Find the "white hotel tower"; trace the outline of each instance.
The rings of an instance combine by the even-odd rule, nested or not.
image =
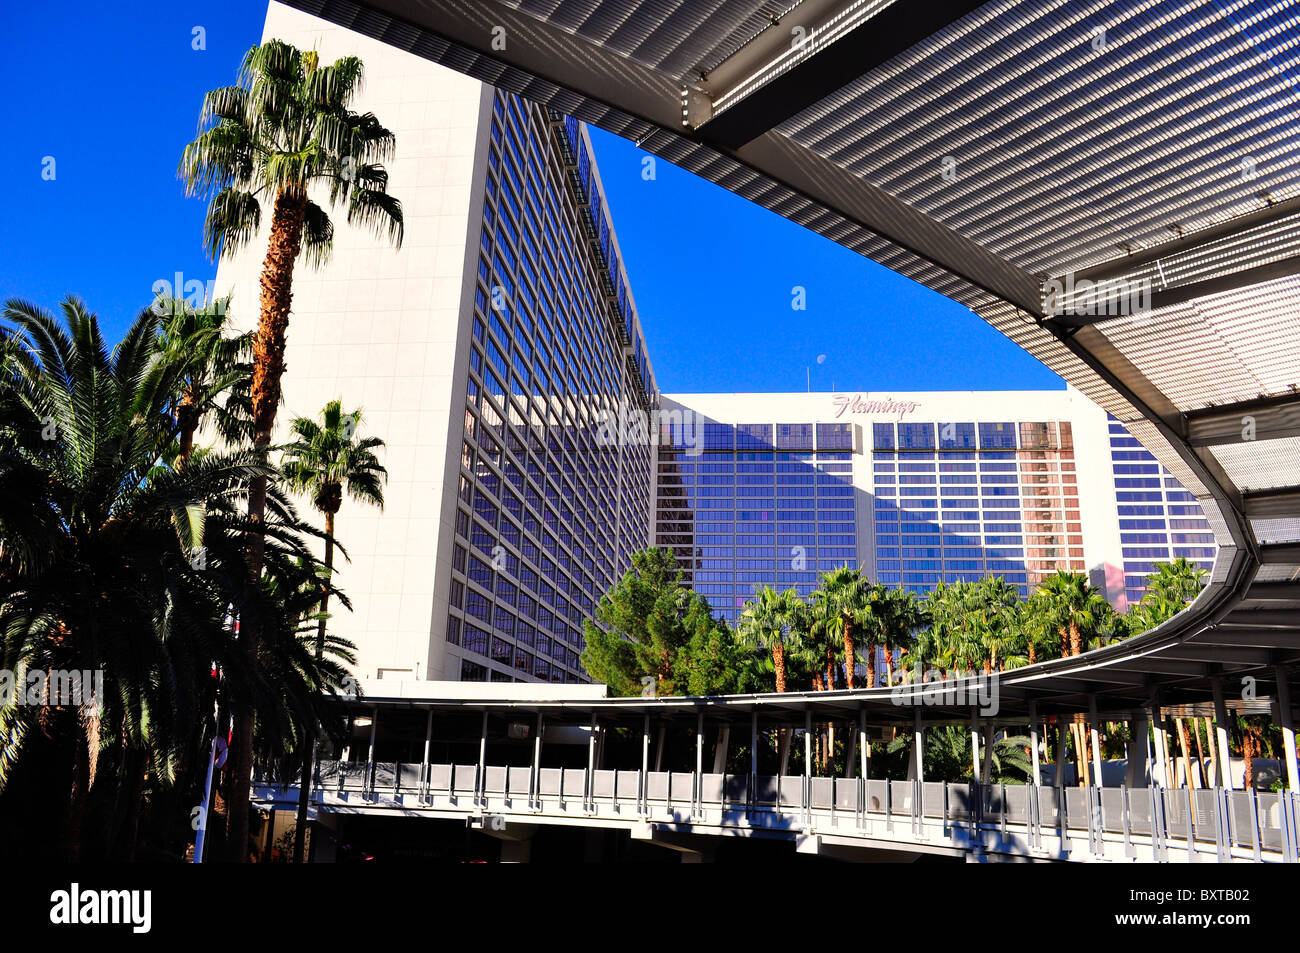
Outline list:
[[[819,571],[849,563],[883,582],[924,590],[937,582],[999,574],[1028,591],[1044,573],[1059,567],[1087,571],[1116,604],[1136,598],[1152,562],[1184,555],[1210,565],[1213,537],[1194,500],[1119,426],[1076,391],[659,396],[587,132],[578,123],[480,82],[288,7],[271,3],[263,36],[318,50],[324,61],[355,53],[366,64],[366,84],[354,108],[373,112],[397,137],[388,190],[404,204],[405,242],[399,251],[338,219],[333,260],[320,271],[296,268],[280,423],[317,413],[333,398],[365,412],[364,431],[387,441],[384,511],[344,503],[336,528],[348,555],[337,576],[355,608],[333,616],[331,630],[357,644],[362,678],[581,681],[582,621],[628,566],[630,553],[652,543],[672,545],[691,583],[731,620],[756,584],[812,589]],[[595,438],[602,415],[622,407],[687,411],[699,424],[695,446],[604,446]],[[265,229],[257,243],[219,266],[217,291],[235,291],[234,312],[244,326],[254,325]]]

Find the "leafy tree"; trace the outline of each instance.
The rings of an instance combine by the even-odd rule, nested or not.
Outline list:
[[[349,108],[363,78],[363,65],[359,58],[347,55],[324,67],[315,51],[301,51],[277,39],[250,49],[243,59],[238,84],[206,93],[197,138],[183,149],[179,172],[188,193],[209,199],[204,241],[212,258],[233,253],[250,242],[261,224],[261,202],[272,202],[269,242],[261,274],[261,301],[258,327],[254,339],[250,399],[255,449],[264,456],[270,448],[281,389],[294,266],[301,255],[311,267],[329,260],[334,228],[327,212],[311,198],[312,187],[327,187],[329,206],[346,203],[348,222],[368,227],[400,246],[404,229],[401,203],[387,192],[388,174],[381,163],[392,156],[395,138],[371,113],[359,114]],[[236,713],[228,842],[239,861],[246,841],[253,752],[254,711],[242,707]],[[248,510],[256,529],[264,520],[268,477],[255,476],[248,491]],[[264,542],[255,530],[249,544],[250,577],[256,578],[261,568]],[[250,666],[255,664],[260,633],[247,625],[240,641]]]
[[[681,583],[681,575],[671,549],[651,548],[632,554],[632,566],[612,591],[602,597],[593,620],[587,620],[585,627],[586,646],[581,658],[585,670],[594,680],[605,683],[614,695],[641,695],[652,683],[654,694],[719,694],[743,682],[739,667],[745,662],[725,625],[715,618],[707,601]]]
[[[741,642],[734,631],[723,622],[710,616],[709,621],[699,620],[685,652],[679,655],[678,684],[684,683],[687,695],[697,696],[770,692],[773,688],[772,672],[764,663],[764,657]],[[707,603],[697,603],[697,611],[707,611]]]

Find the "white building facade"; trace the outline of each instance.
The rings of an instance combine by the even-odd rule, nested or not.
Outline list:
[[[298,416],[316,416],[332,398],[364,412],[363,432],[387,442],[380,459],[389,472],[382,512],[345,501],[336,523],[347,554],[336,574],[354,609],[335,611],[329,626],[358,647],[357,675],[368,678],[581,682],[582,621],[649,539],[652,465],[649,446],[597,444],[598,423],[617,406],[647,407],[655,395],[653,374],[585,130],[577,123],[443,67],[278,3],[270,4],[263,36],[318,50],[324,63],[352,53],[365,63],[365,84],[352,109],[373,112],[396,136],[388,191],[402,202],[406,234],[400,251],[347,222],[338,208],[332,260],[318,272],[296,267],[279,427]],[[232,293],[237,325],[256,325],[259,277],[267,241],[265,228],[256,242],[219,265],[216,293]]]

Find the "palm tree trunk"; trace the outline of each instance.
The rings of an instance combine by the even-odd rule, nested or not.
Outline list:
[[[1034,664],[1036,661],[1036,650],[1035,645],[1032,640],[1028,642],[1028,658],[1029,664]]]
[[[286,340],[292,297],[293,268],[300,251],[306,204],[305,193],[284,189],[276,197],[268,247],[260,280],[261,295],[259,324],[253,340],[254,361],[251,395],[255,450],[263,457],[268,453],[280,400]],[[253,761],[254,710],[251,703],[242,703],[235,712],[234,748],[235,755],[228,802],[227,859],[240,863],[246,862]],[[263,475],[250,481],[248,517],[258,528],[250,538],[248,558],[250,576],[256,588],[261,575],[265,540],[261,528],[264,518],[268,479]],[[249,671],[256,669],[260,636],[257,626],[246,619],[239,642]]]
[[[1244,766],[1244,788],[1252,790],[1255,786],[1254,782],[1253,763],[1256,754],[1256,749],[1254,736],[1251,726],[1247,725],[1243,727],[1242,738],[1242,747]]]
[[[130,760],[132,785],[129,803],[130,814],[127,820],[127,828],[125,848],[123,860],[127,863],[134,863],[137,846],[143,802],[144,787],[147,774],[147,758],[138,755]]]
[[[1176,717],[1175,721],[1179,738],[1185,776],[1186,785],[1189,789],[1194,787],[1193,783],[1190,758],[1190,749],[1185,722],[1182,717]]]
[[[1214,733],[1211,718],[1205,717],[1206,744],[1209,751],[1210,763],[1210,777],[1214,778],[1214,784],[1219,785],[1220,772],[1219,767],[1219,761],[1220,753],[1218,749],[1217,739]],[[1198,729],[1198,744],[1200,734]]]
[[[855,687],[855,646],[853,628],[851,623],[846,622],[844,629],[845,669],[846,687],[851,690]]]
[[[827,690],[835,690],[835,677],[833,651],[829,645],[826,647],[826,663],[825,684]]]
[[[772,650],[776,684],[776,689],[778,693],[784,693],[786,690],[786,672],[784,646],[779,640],[773,643]]]
[[[874,688],[876,679],[876,645],[873,639],[868,641],[866,656],[868,662],[867,677],[867,688]]]
[[[199,419],[198,411],[192,395],[188,390],[182,397],[177,414],[177,420],[179,427],[179,445],[178,466],[188,462],[193,452],[194,437]]]
[[[89,739],[78,708],[60,709],[67,729],[71,731],[72,765],[72,781],[69,798],[69,807],[64,832],[64,851],[66,859],[74,863],[80,860],[82,826],[91,778]]]
[[[1077,624],[1071,622],[1069,629],[1069,634],[1071,655],[1077,656],[1082,653],[1081,635]]]
[[[301,779],[294,840],[294,863],[305,863],[304,852],[313,764],[317,734],[314,720],[305,729]],[[322,660],[326,634],[326,618],[329,601],[329,584],[332,574],[333,547],[334,539],[335,513],[329,510],[325,513],[326,529],[324,560],[326,586],[322,592],[315,653],[316,660]]]

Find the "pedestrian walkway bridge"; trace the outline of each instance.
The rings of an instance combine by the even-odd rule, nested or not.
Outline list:
[[[315,812],[345,814],[396,814],[460,820],[508,840],[524,837],[539,824],[614,827],[689,855],[708,855],[711,836],[774,837],[794,840],[798,850],[846,859],[877,860],[929,853],[965,857],[971,861],[1014,860],[1226,862],[1239,861],[1296,862],[1296,799],[1288,792],[1229,791],[1224,789],[1096,788],[874,780],[850,778],[518,767],[468,764],[327,763],[320,763]],[[258,803],[291,811],[297,802],[297,788],[264,783],[257,785]]]

